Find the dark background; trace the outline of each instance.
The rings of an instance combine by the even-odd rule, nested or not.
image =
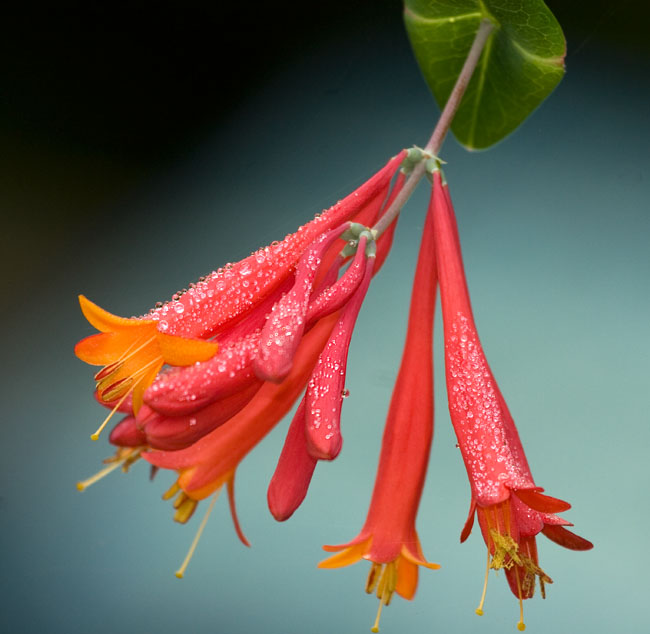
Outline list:
[[[335,41],[353,39],[389,55],[408,46],[401,22],[401,4],[395,0],[348,1],[330,0],[323,2],[254,2],[112,3],[16,4],[0,10],[0,205],[4,221],[1,254],[3,268],[16,266],[25,272],[61,255],[62,248],[107,219],[94,211],[127,195],[184,160],[210,131],[283,68]],[[649,3],[597,0],[590,2],[549,2],[567,34],[569,73],[574,56],[604,58],[613,50],[622,62],[647,63],[650,46],[647,33],[650,16]],[[14,275],[2,275],[0,293],[20,293],[20,279]],[[110,223],[121,222],[119,206],[112,211]]]

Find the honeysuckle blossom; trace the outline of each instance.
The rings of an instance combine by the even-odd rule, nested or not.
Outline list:
[[[275,471],[269,485],[268,496],[269,509],[276,520],[283,521],[289,518],[301,504],[306,494],[319,458],[330,459],[330,453],[322,454],[310,447],[307,437],[314,424],[315,414],[320,416],[320,411],[307,413],[306,402],[311,387],[303,398],[292,421]],[[326,277],[323,282],[324,290],[310,303],[307,314],[308,323],[331,310],[339,308],[354,295],[364,279],[367,285],[370,275],[376,275],[384,264],[392,243],[396,221],[376,243],[376,253],[368,252],[365,247],[368,237],[359,232],[360,238],[355,258],[342,276],[335,282]],[[316,385],[324,379],[336,382],[329,393],[333,407],[327,417],[333,431],[329,440],[329,447],[337,447],[337,453],[341,447],[340,426],[341,403],[347,393],[344,386],[344,375],[326,376],[322,369],[317,371],[310,381]],[[401,172],[383,208],[388,208],[403,186],[405,175]],[[359,306],[363,298],[362,294],[356,298]],[[364,220],[376,220],[376,217],[367,216]],[[336,446],[331,442],[331,438],[336,438]],[[366,261],[373,256],[373,262]],[[339,344],[339,351],[344,348]],[[328,275],[333,272],[334,265]],[[354,310],[358,314],[358,306]]]
[[[355,323],[372,277],[375,260],[374,249],[365,260],[365,266],[362,279],[343,310],[317,362],[309,381],[305,399],[305,419],[308,451],[316,459],[333,460],[341,450],[342,440],[340,426],[341,408],[345,393],[345,383],[348,352]],[[358,248],[365,250],[366,242],[363,237]]]
[[[407,599],[412,599],[416,591],[419,565],[436,570],[440,565],[427,562],[423,554],[415,527],[415,522],[425,478],[433,434],[433,364],[432,337],[436,290],[436,267],[432,215],[430,209],[424,228],[413,286],[406,340],[401,364],[393,393],[385,427],[375,485],[366,521],[359,535],[349,543],[337,546],[324,546],[325,551],[339,552],[318,565],[322,568],[334,568],[352,564],[363,558],[372,562],[366,586],[367,593],[375,592],[380,601],[377,617],[372,630],[377,631],[382,606],[389,604],[394,592]],[[306,458],[294,456],[293,461],[298,471],[301,464],[307,466]]]
[[[533,479],[516,427],[483,352],[474,321],[464,272],[456,221],[447,185],[442,182],[440,170],[433,172],[434,228],[444,327],[446,375],[450,414],[471,485],[471,506],[468,520],[461,535],[461,542],[469,535],[476,514],[488,551],[488,570],[504,568],[510,588],[520,603],[519,630],[524,629],[522,600],[532,598],[537,578],[543,597],[545,584],[552,581],[539,565],[535,537],[540,532],[564,547],[576,550],[585,550],[592,547],[591,543],[565,529],[570,523],[555,514],[570,508],[568,503],[543,494]],[[487,581],[487,570],[485,587],[477,612],[482,615]]]
[[[375,215],[386,197],[393,176],[406,154],[402,152],[354,192],[281,241],[260,249],[241,261],[225,266],[205,277],[185,291],[174,295],[171,302],[159,305],[143,317],[127,319],[110,314],[81,296],[80,301],[83,313],[91,324],[101,332],[79,342],[74,350],[78,357],[91,364],[105,366],[96,375],[98,397],[105,402],[119,402],[131,396],[134,414],[140,409],[145,391],[158,374],[163,365],[188,366],[214,357],[223,338],[249,316],[290,277],[305,249],[319,237],[356,216]],[[97,437],[110,415],[93,437]],[[215,336],[216,341],[204,341]],[[266,316],[258,311],[256,316]]]
[[[151,451],[143,454],[144,459],[157,467],[176,470],[178,474],[177,483],[168,497],[177,494],[175,519],[180,522],[186,522],[194,511],[198,502],[227,484],[236,528],[241,539],[245,542],[235,515],[232,487],[236,468],[244,457],[250,452],[287,413],[303,389],[315,362],[338,316],[334,314],[320,321],[303,339],[296,353],[292,370],[282,383],[265,382],[258,392],[244,408],[224,425],[218,427],[187,448],[175,451]]]
[[[435,158],[416,148],[399,154],[360,188],[294,233],[208,275],[141,317],[126,319],[112,315],[81,296],[82,312],[99,333],[80,340],[74,351],[84,362],[104,366],[96,375],[95,399],[111,411],[93,436],[94,440],[116,411],[125,414],[109,434],[116,451],[97,474],[77,484],[81,491],[119,467],[124,471],[141,458],[151,464],[151,478],[160,469],[174,471],[175,481],[162,497],[173,502],[175,521],[187,523],[201,501],[213,497],[177,575],[183,577],[219,492],[225,484],[236,534],[248,546],[235,509],[234,480],[239,464],[300,399],[268,490],[267,504],[274,518],[283,522],[293,514],[305,498],[318,461],[336,459],[342,447],[341,420],[349,347],[360,309],[373,278],[384,263],[392,245],[398,215],[390,212],[408,182],[408,173],[425,160],[433,167],[433,188],[414,277],[406,340],[386,422],[375,484],[366,520],[358,536],[346,544],[323,547],[334,554],[318,566],[333,569],[367,559],[371,565],[365,589],[380,599],[373,631],[377,631],[382,607],[389,604],[394,593],[411,600],[416,592],[419,567],[440,568],[425,559],[415,527],[433,436],[433,324],[437,284],[440,279],[444,328],[446,375],[451,416],[471,484],[471,508],[460,541],[467,539],[476,515],[487,547],[487,570],[503,568],[510,586],[521,605],[519,628],[523,630],[523,601],[551,580],[539,566],[535,537],[540,532],[560,545],[577,550],[592,548],[590,543],[566,529],[570,524],[556,514],[570,508],[567,503],[544,494],[533,480],[515,425],[483,354],[472,315],[453,210]],[[478,610],[482,614],[488,575]]]
[[[247,543],[238,523],[234,502],[234,475],[239,462],[283,417],[305,387],[319,356],[332,340],[331,333],[343,314],[348,345],[353,323],[372,276],[375,255],[379,254],[383,263],[392,240],[391,230],[377,242],[365,223],[373,223],[405,183],[400,175],[389,197],[391,179],[403,160],[403,152],[359,189],[281,243],[275,243],[243,261],[219,270],[167,305],[156,308],[145,317],[126,320],[110,315],[82,297],[82,307],[90,322],[103,332],[79,343],[76,350],[85,360],[101,364],[110,350],[109,366],[98,373],[97,400],[108,408],[128,414],[111,430],[110,441],[118,448],[108,467],[79,485],[82,490],[119,465],[125,469],[142,456],[155,468],[176,470],[177,481],[162,497],[174,500],[175,520],[185,524],[192,516],[199,501],[227,486],[236,533]],[[138,385],[137,393],[127,385],[120,393],[101,382],[118,368],[137,376],[141,347],[131,346],[121,351],[120,328],[146,332],[160,348],[177,354],[161,356]],[[180,572],[181,577],[205,525],[204,519]],[[248,310],[240,310],[249,275],[254,289],[247,294]],[[157,375],[163,363],[176,366]],[[195,355],[182,357],[175,350],[188,350]],[[341,277],[339,272],[349,259],[349,265]]]

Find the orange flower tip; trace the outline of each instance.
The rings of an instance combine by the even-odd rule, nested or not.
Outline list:
[[[186,338],[159,332],[157,321],[137,318],[122,318],[107,312],[80,295],[80,304],[85,317],[101,333],[82,339],[75,347],[75,352],[80,359],[90,364],[105,366],[95,374],[97,394],[102,402],[109,403],[121,399],[116,408],[132,393],[134,414],[142,404],[144,393],[165,363],[174,366],[188,366],[212,358],[219,348],[217,342]]]

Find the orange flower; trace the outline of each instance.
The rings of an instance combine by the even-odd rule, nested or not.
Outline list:
[[[83,315],[100,333],[81,340],[75,347],[75,354],[82,360],[93,365],[104,365],[103,369],[95,375],[98,396],[105,404],[120,399],[120,405],[127,395],[132,394],[134,413],[142,406],[143,394],[165,363],[177,366],[187,366],[211,358],[219,348],[215,342],[192,339],[166,334],[160,331],[158,322],[154,320],[134,318],[129,319],[116,316],[102,309],[81,295],[79,299]]]
[[[323,234],[353,218],[381,207],[393,176],[407,153],[401,152],[354,192],[282,240],[260,249],[241,261],[227,265],[190,285],[190,289],[174,295],[171,302],[160,303],[144,317],[127,319],[113,315],[95,305],[83,296],[79,298],[83,314],[101,333],[81,340],[74,349],[78,357],[91,364],[105,366],[96,376],[98,396],[101,402],[115,404],[113,411],[91,437],[95,440],[115,411],[132,395],[132,407],[136,415],[142,404],[144,391],[153,381],[163,365],[186,366],[211,359],[218,350],[217,342],[205,340],[216,335],[220,340],[259,309],[288,280],[305,249]]]

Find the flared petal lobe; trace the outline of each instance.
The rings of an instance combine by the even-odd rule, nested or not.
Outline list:
[[[106,403],[132,395],[133,410],[136,414],[142,404],[144,391],[153,381],[163,364],[185,366],[207,360],[216,354],[218,345],[214,342],[171,336],[160,332],[157,321],[133,318],[127,319],[112,315],[81,295],[79,299],[83,313],[91,324],[102,332],[79,341],[75,348],[75,353],[81,360],[94,365],[103,365],[104,369],[96,374],[98,397]]]

